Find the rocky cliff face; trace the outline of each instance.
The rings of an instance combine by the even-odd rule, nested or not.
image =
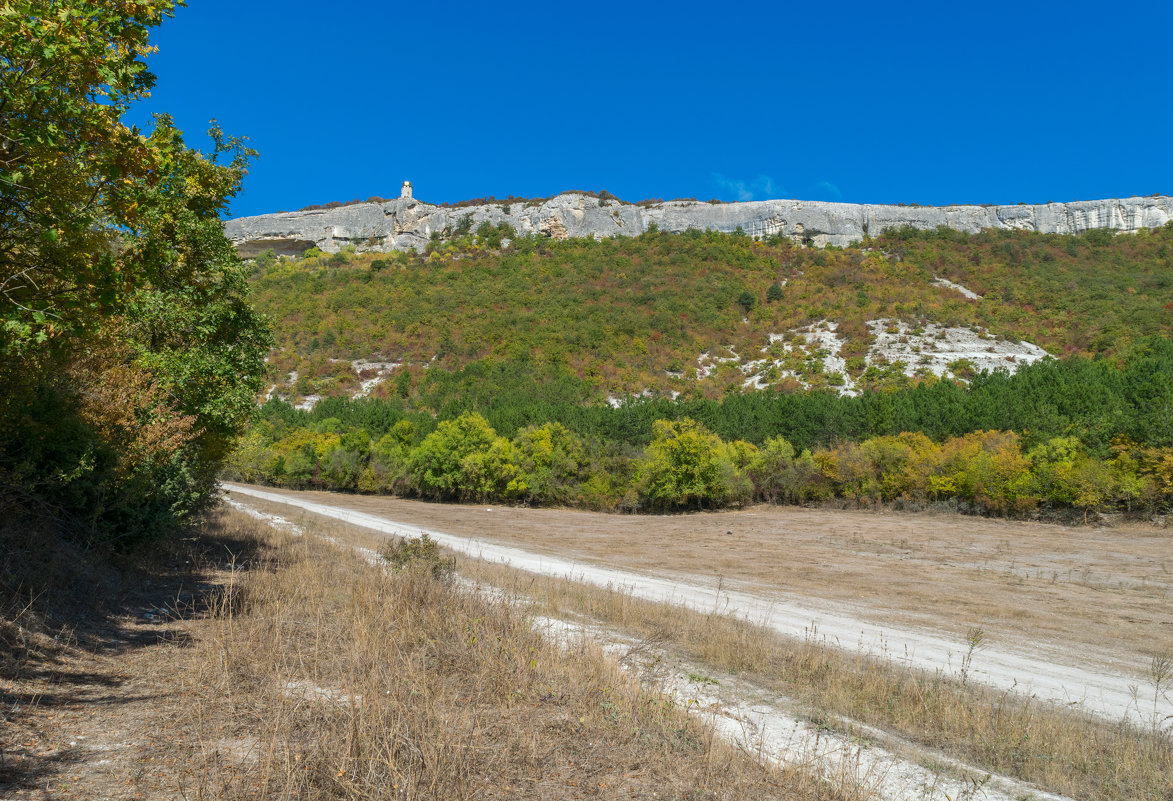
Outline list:
[[[270,248],[279,254],[299,254],[313,245],[330,253],[352,243],[360,250],[396,251],[422,250],[434,233],[447,237],[466,217],[474,229],[483,222],[507,222],[521,234],[534,233],[555,238],[637,236],[653,225],[666,232],[696,229],[732,232],[739,228],[755,237],[780,234],[808,244],[844,246],[887,229],[907,225],[928,230],[942,225],[971,233],[990,228],[1031,230],[1046,233],[1076,233],[1099,227],[1129,232],[1163,225],[1173,219],[1173,197],[1158,196],[1035,205],[918,207],[780,200],[719,204],[690,201],[672,201],[648,207],[623,204],[576,193],[565,193],[539,204],[497,203],[453,209],[431,205],[409,198],[329,209],[239,218],[226,222],[226,233],[243,257],[250,258]]]

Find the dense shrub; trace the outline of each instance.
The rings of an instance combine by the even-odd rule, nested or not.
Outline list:
[[[742,504],[753,499],[774,503],[801,503],[837,498],[863,505],[898,502],[921,505],[950,500],[987,514],[1020,515],[1042,507],[1083,513],[1113,509],[1158,511],[1173,504],[1173,447],[1142,446],[1126,438],[1117,438],[1107,458],[1095,457],[1073,437],[1054,438],[1029,449],[1015,431],[979,431],[935,442],[920,432],[908,432],[797,452],[784,437],[769,437],[760,448],[743,440],[725,441],[692,418],[653,421],[653,440],[643,449],[634,449],[582,438],[557,422],[524,428],[511,440],[501,436],[477,413],[466,413],[440,425],[413,447],[411,425],[405,420],[375,442],[361,428],[341,435],[299,427],[268,443],[255,434],[243,442],[229,469],[233,477],[294,487],[316,487],[481,502],[492,500],[633,511],[710,508]]]
[[[123,548],[171,532],[215,501],[216,472],[254,411],[270,342],[265,323],[249,306],[247,272],[222,229],[221,216],[238,190],[253,152],[214,126],[207,154],[189,148],[170,117],[160,113],[146,132],[121,121],[134,102],[147,96],[155,80],[143,60],[152,51],[149,30],[174,12],[176,2],[91,3],[12,0],[0,14],[1,131],[0,190],[0,515],[46,519],[87,546]],[[272,475],[271,464],[248,465],[256,475]]]

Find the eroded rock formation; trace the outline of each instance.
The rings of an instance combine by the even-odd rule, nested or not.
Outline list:
[[[364,203],[335,208],[237,218],[226,223],[226,233],[245,259],[270,249],[279,254],[299,254],[313,245],[330,253],[352,243],[360,250],[399,251],[423,249],[434,234],[445,238],[463,226],[507,222],[521,234],[535,233],[554,238],[636,236],[655,226],[664,231],[708,229],[731,233],[739,228],[755,237],[780,234],[808,244],[844,246],[887,229],[908,225],[926,230],[942,226],[973,233],[986,228],[1031,230],[1046,233],[1075,233],[1100,228],[1130,232],[1164,225],[1173,218],[1173,197],[1157,196],[1012,206],[902,206],[778,200],[715,204],[693,201],[672,201],[645,207],[604,200],[579,193],[565,193],[540,203],[495,203],[457,208],[437,207],[406,196],[382,203]]]

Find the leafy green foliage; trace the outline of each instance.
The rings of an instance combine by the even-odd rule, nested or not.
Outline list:
[[[820,471],[808,450],[797,455],[791,444],[782,436],[767,439],[750,461],[746,472],[759,498],[770,503],[800,503],[820,497],[821,493],[815,478]]]
[[[720,401],[652,399],[615,406],[511,399],[518,407],[485,404],[504,421],[546,420],[503,430],[474,410],[437,422],[429,412],[405,409],[404,401],[326,399],[309,413],[276,400],[264,406],[263,419],[230,462],[230,476],[294,486],[319,486],[447,499],[514,501],[631,510],[715,507],[755,500],[797,503],[839,497],[857,503],[952,503],[995,514],[1022,514],[1041,507],[1090,511],[1115,508],[1156,510],[1173,503],[1173,433],[1168,422],[1173,403],[1173,339],[1158,337],[1136,343],[1119,360],[1071,358],[1031,364],[1014,375],[979,373],[969,387],[943,381],[849,398],[830,393],[733,395]]]
[[[1005,338],[1029,340],[1057,355],[1112,355],[1145,336],[1170,332],[1173,321],[1165,307],[1173,301],[1173,225],[1096,242],[1088,238],[1007,231],[968,235],[951,232],[890,232],[872,239],[868,249],[812,250],[778,238],[768,241],[711,232],[649,233],[634,238],[554,240],[511,236],[508,247],[471,234],[435,244],[428,254],[354,254],[341,260],[323,255],[259,266],[254,281],[258,306],[274,319],[279,347],[272,364],[307,378],[307,391],[325,395],[351,393],[359,380],[328,359],[373,358],[402,361],[416,377],[428,363],[428,406],[438,411],[445,403],[466,403],[468,389],[437,377],[480,365],[479,371],[543,375],[538,384],[549,383],[555,374],[577,380],[576,393],[597,400],[612,395],[678,392],[715,399],[741,387],[725,370],[699,379],[694,368],[699,354],[737,351],[743,362],[756,359],[769,337],[821,320],[835,321],[847,339],[843,354],[853,378],[864,371],[862,357],[872,340],[865,321],[883,318],[974,327]],[[923,380],[899,378],[895,365],[881,366],[864,383],[880,389]],[[939,277],[956,281],[986,296],[977,302],[933,282]],[[771,383],[775,391],[793,391],[781,376]],[[421,389],[417,379],[406,396]]]
[[[657,420],[653,425],[654,436],[637,468],[637,486],[653,507],[683,508],[698,507],[707,503],[723,505],[729,501],[748,498],[751,487],[738,470],[735,462],[745,460],[726,443],[692,419],[685,418],[678,421]],[[753,453],[757,449],[750,445],[747,449]]]
[[[121,299],[143,274],[145,265],[137,258],[122,258],[117,248],[122,231],[143,226],[143,197],[160,165],[160,156],[142,136],[122,125],[119,119],[131,102],[146,95],[154,81],[141,58],[152,50],[147,43],[148,29],[174,10],[172,0],[153,0],[120,4],[15,0],[0,8],[0,39],[6,44],[0,68],[0,289],[0,343],[8,359],[34,359],[67,336],[79,332]]]
[[[490,391],[481,393],[472,386],[464,402],[442,406],[439,417],[454,417],[466,411],[480,411],[502,435],[512,436],[525,427],[555,420],[582,437],[642,447],[652,441],[654,420],[691,417],[726,439],[743,439],[759,445],[780,433],[799,449],[908,431],[921,431],[935,441],[981,429],[1005,429],[1027,432],[1030,446],[1050,437],[1076,435],[1098,456],[1106,455],[1113,437],[1123,434],[1138,442],[1160,446],[1173,445],[1173,338],[1159,337],[1139,341],[1118,359],[1075,357],[1026,365],[1013,375],[1002,372],[977,374],[968,387],[945,381],[925,382],[896,391],[841,397],[832,393],[746,393],[715,400],[700,398],[638,400],[614,408],[605,404],[588,405],[560,393],[542,393],[539,377],[519,366],[499,365],[503,399],[492,391],[498,384],[487,379]],[[279,400],[265,405],[265,416],[291,426],[333,417],[382,433],[405,415],[425,434],[435,424],[426,410],[408,411],[403,400],[325,398],[312,412],[299,412]],[[523,391],[510,394],[505,385],[515,376]]]
[[[178,4],[168,0],[116,3],[19,1],[0,8],[0,35],[7,44],[0,68],[0,388],[0,504],[47,509],[82,539],[125,546],[169,530],[208,504],[217,471],[250,415],[264,375],[263,357],[270,341],[264,321],[249,307],[246,271],[222,232],[220,216],[241,183],[251,151],[213,127],[213,150],[208,156],[189,149],[169,118],[159,115],[149,136],[123,125],[121,117],[131,102],[144,96],[154,81],[141,59],[151,52],[146,33]]]
[[[556,504],[568,504],[577,500],[576,487],[587,473],[589,461],[583,440],[560,423],[549,422],[539,426],[531,426],[520,431],[514,441],[513,451],[516,469],[507,487],[507,495],[529,503]]]
[[[412,453],[410,467],[413,478],[424,495],[440,499],[458,498],[480,500],[498,494],[510,477],[510,444],[496,434],[481,415],[469,412],[451,421],[441,422],[435,431],[429,434]]]
[[[692,419],[654,421],[652,442],[641,451],[579,438],[557,423],[523,430],[512,441],[498,435],[479,414],[468,413],[445,423],[412,447],[410,425],[405,420],[373,444],[362,429],[339,435],[299,427],[279,439],[260,442],[248,437],[230,464],[230,475],[285,485],[353,489],[356,474],[360,490],[449,499],[579,505],[601,509],[647,510],[712,508],[758,500],[797,503],[839,497],[858,504],[893,503],[920,505],[945,502],[992,514],[1022,514],[1041,507],[1090,511],[1117,508],[1150,510],[1167,509],[1173,501],[1173,447],[1144,446],[1118,437],[1107,457],[1095,457],[1073,438],[1053,438],[1029,449],[1013,431],[977,431],[936,442],[915,431],[797,452],[783,437],[771,437],[760,448],[741,440],[725,441]],[[335,468],[341,458],[351,466],[344,475]]]

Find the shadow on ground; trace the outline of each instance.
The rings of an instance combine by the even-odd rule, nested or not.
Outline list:
[[[163,643],[184,647],[194,642],[180,624],[184,620],[218,614],[238,603],[223,579],[230,573],[267,566],[254,541],[213,532],[211,526],[125,556],[90,552],[32,522],[6,518],[0,525],[0,798],[13,791],[52,791],[52,783],[84,758],[86,750],[55,740],[51,722],[57,711],[108,708],[156,698],[133,691],[115,671],[95,672],[95,659],[118,660],[134,651]]]

